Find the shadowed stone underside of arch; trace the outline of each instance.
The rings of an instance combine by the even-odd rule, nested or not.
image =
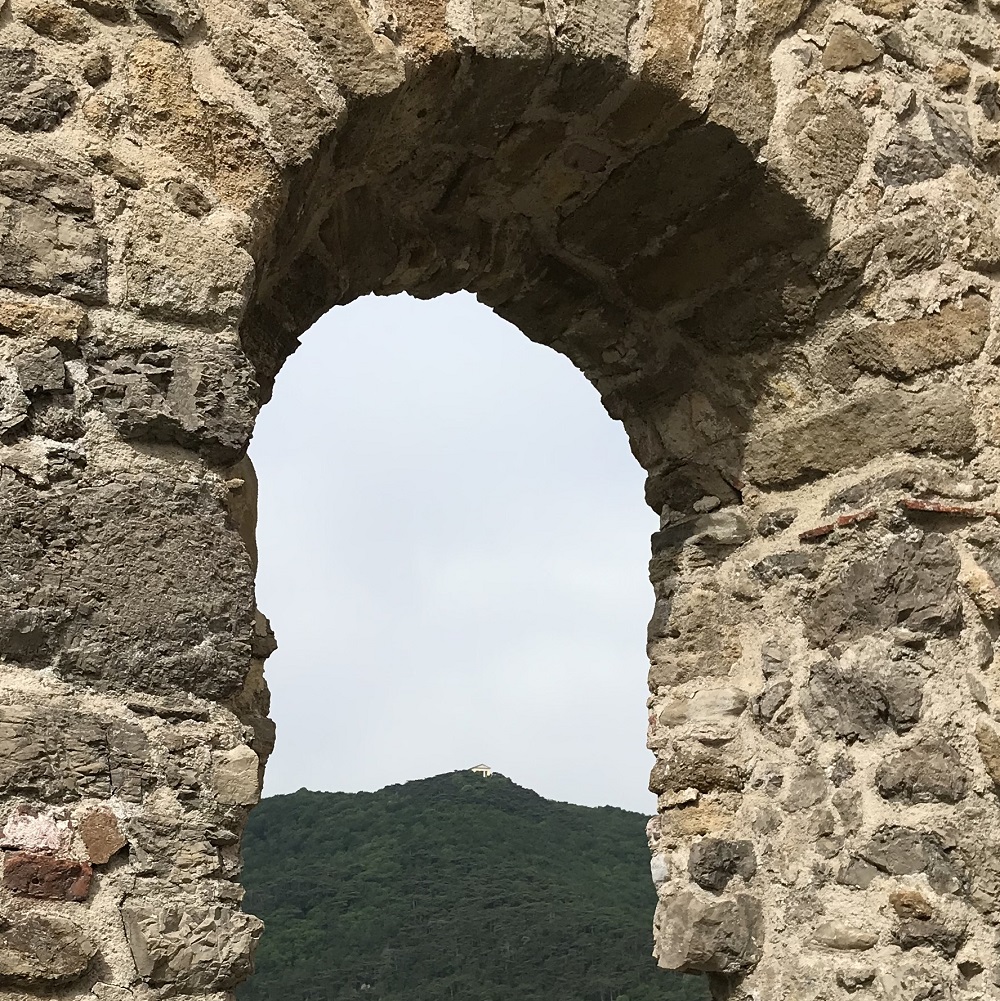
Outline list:
[[[996,993],[1000,734],[993,648],[1000,626],[995,273],[1000,264],[997,9],[908,2],[459,0],[246,0],[11,0],[0,12],[0,795],[4,872],[0,898],[0,998],[225,998],[248,973],[260,922],[241,911],[239,840],[274,740],[262,667],[275,642],[253,599],[255,478],[245,454],[257,413],[299,336],[328,309],[368,293],[472,291],[529,337],[567,355],[597,388],[611,417],[623,422],[662,528],[652,539],[649,730],[659,811],[648,827],[658,901],[651,947],[662,968],[707,974],[718,999],[985,998]]]

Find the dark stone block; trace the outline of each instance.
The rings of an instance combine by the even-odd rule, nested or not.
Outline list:
[[[725,889],[733,876],[738,875],[747,881],[755,874],[757,867],[756,858],[751,841],[730,841],[712,838],[704,838],[692,846],[689,853],[688,870],[695,882],[704,889],[721,891]]]

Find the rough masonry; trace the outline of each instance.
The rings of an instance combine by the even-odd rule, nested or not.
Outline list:
[[[663,529],[652,538],[649,733],[659,814],[648,826],[658,893],[654,951],[661,967],[708,975],[716,998],[743,1001],[972,1001],[1000,996],[1000,687],[994,647],[1000,632],[1000,307],[995,290],[1000,259],[1000,6],[996,0],[181,0],[2,0],[0,25],[0,999],[223,1000],[250,971],[261,923],[240,910],[240,839],[273,739],[262,667],[275,642],[254,600],[254,477],[244,453],[258,412],[299,335],[327,309],[367,293],[471,291],[532,338],[566,354],[599,389],[610,416],[624,423]]]

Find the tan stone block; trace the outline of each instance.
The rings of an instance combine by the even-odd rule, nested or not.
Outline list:
[[[227,751],[213,753],[212,782],[219,800],[236,805],[252,805],[258,802],[260,793],[259,774],[259,760],[257,754],[245,744]]]

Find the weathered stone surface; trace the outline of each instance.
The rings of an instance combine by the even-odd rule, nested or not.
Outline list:
[[[106,246],[93,221],[94,201],[87,183],[62,167],[20,157],[0,154],[0,277],[3,285],[38,293],[54,293],[87,302],[103,302],[106,296]]]
[[[252,970],[252,954],[262,929],[261,921],[223,906],[206,907],[197,903],[165,903],[158,907],[126,902],[122,912],[127,936],[139,976],[153,985],[171,983],[188,992],[227,990],[247,977]]]
[[[653,690],[660,686],[672,687],[701,677],[725,677],[743,650],[737,633],[719,620],[722,600],[718,593],[708,589],[696,588],[675,596],[659,599],[649,626],[647,651],[651,659],[650,686]]]
[[[830,34],[823,52],[822,63],[825,69],[834,70],[853,69],[875,60],[880,54],[879,49],[860,33],[846,24],[836,24]]]
[[[179,41],[187,37],[203,19],[204,13],[197,0],[136,0],[135,8],[136,12],[169,37]]]
[[[903,799],[910,803],[941,802],[956,803],[966,795],[972,776],[970,772],[962,763],[957,751],[942,739],[929,739],[897,752],[880,764],[876,772],[876,786],[885,799]]]
[[[42,899],[83,902],[89,894],[92,874],[90,863],[68,859],[61,859],[48,854],[21,852],[6,854],[4,859],[3,886],[14,894]]]
[[[753,480],[763,485],[774,485],[812,478],[862,464],[882,455],[898,452],[931,452],[947,456],[968,454],[975,444],[975,431],[968,402],[958,390],[942,387],[916,395],[897,390],[885,390],[855,400],[833,411],[790,424],[785,423],[762,432],[747,448],[747,466]]]
[[[910,888],[900,887],[890,892],[889,901],[893,908],[900,917],[906,919],[915,918],[921,920],[926,920],[932,917],[934,913],[933,905],[924,895],[917,890]]]
[[[43,989],[77,980],[86,972],[97,951],[93,942],[76,922],[54,914],[39,914],[21,910],[15,913],[0,916],[0,983],[10,986],[25,985],[37,985]]]
[[[983,763],[995,786],[1000,788],[1000,734],[989,724],[981,720],[976,725],[975,733]]]
[[[219,752],[213,755],[212,777],[216,794],[223,802],[240,805],[252,805],[258,801],[260,793],[259,771],[260,763],[258,756],[249,746],[243,745],[224,752]]]
[[[220,499],[202,484],[169,484],[125,478],[73,486],[65,491],[34,491],[15,481],[0,479],[0,560],[18,579],[0,595],[0,646],[19,663],[38,668],[53,666],[62,678],[85,679],[87,684],[129,684],[137,691],[165,691],[182,685],[194,694],[235,692],[249,672],[253,613],[252,582],[246,553]],[[156,563],[146,561],[147,549],[158,552]]]
[[[28,9],[24,16],[24,22],[37,33],[53,38],[55,41],[79,44],[88,40],[91,34],[90,29],[85,19],[75,12],[55,2],[42,2]]]
[[[972,141],[965,124],[943,105],[931,106],[923,103],[918,112],[896,128],[885,147],[877,154],[874,163],[874,171],[884,185],[895,186],[916,183],[941,177],[953,164],[969,164],[972,158]]]
[[[857,927],[839,919],[835,919],[823,923],[813,932],[813,940],[818,944],[827,948],[838,950],[864,951],[873,948],[878,940],[878,936],[875,932]]]
[[[37,53],[33,49],[0,47],[0,124],[19,132],[45,131],[54,129],[69,112],[75,92],[71,84],[65,78],[47,73]]]
[[[759,903],[749,895],[741,894],[732,899],[706,898],[691,892],[683,891],[671,897],[662,907],[657,931],[658,961],[661,967],[687,972],[740,973],[753,968],[762,956],[764,932]]]
[[[965,876],[961,865],[944,848],[939,836],[900,827],[883,827],[877,831],[860,853],[863,859],[880,870],[894,876],[926,874],[930,885],[936,892],[955,894],[965,886]]]
[[[205,0],[14,0],[3,9],[0,99],[0,782],[6,850],[107,865],[84,906],[61,900],[37,906],[72,912],[108,949],[79,989],[103,1001],[225,993],[248,971],[256,926],[237,914],[240,835],[274,737],[262,664],[274,641],[254,606],[255,490],[244,456],[258,408],[302,334],[331,307],[373,293],[471,291],[533,339],[565,354],[595,387],[648,475],[646,497],[660,518],[649,569],[657,601],[649,632],[648,744],[657,754],[657,954],[661,965],[719,974],[713,988],[739,1000],[828,1001],[840,990],[896,1001],[973,1001],[989,989],[985,958],[1000,909],[1000,805],[983,776],[997,777],[992,637],[1000,620],[997,509],[996,281],[1000,266],[995,0],[979,6],[868,0],[851,6],[613,0],[568,4],[331,0],[221,5]],[[4,983],[33,1001],[82,971],[90,954],[68,937],[66,972]],[[114,913],[129,893],[129,936],[144,984],[138,983]],[[928,909],[885,895],[916,886],[935,907]],[[934,746],[946,734],[964,761]],[[0,964],[21,962],[0,944]]]
[[[104,798],[116,795],[127,801],[138,801],[149,782],[149,744],[143,732],[136,727],[113,719],[104,719],[72,707],[58,708],[48,700],[43,704],[0,705],[0,792],[7,795],[15,793],[33,795],[54,802],[73,800],[89,795]]]
[[[901,920],[894,934],[894,939],[902,949],[907,950],[923,946],[933,948],[950,958],[955,956],[963,942],[965,937],[965,927],[951,927],[942,921],[934,919],[922,919],[914,917]]]
[[[814,766],[795,770],[787,782],[787,787],[784,798],[785,809],[793,813],[803,810],[821,803],[827,796],[831,790],[830,780],[823,769]]]
[[[688,870],[693,880],[704,889],[720,891],[725,889],[734,875],[748,881],[756,872],[757,866],[752,841],[730,841],[714,838],[704,838],[693,845],[689,853]]]
[[[734,737],[737,729],[736,722],[745,710],[748,702],[747,693],[740,689],[733,688],[700,689],[688,695],[670,698],[661,707],[658,719],[663,726],[670,728],[684,726],[691,736],[708,743],[724,742]]]
[[[747,771],[743,762],[729,752],[697,744],[679,744],[668,746],[659,752],[658,761],[650,773],[649,790],[657,794],[692,789],[705,793],[714,790],[740,791],[746,781]]]
[[[938,313],[919,319],[874,324],[846,337],[842,344],[853,363],[861,370],[883,374],[895,379],[904,379],[941,367],[974,360],[983,349],[989,329],[989,301],[974,292],[957,303],[946,303]]]
[[[843,571],[835,569],[824,577],[803,617],[810,639],[819,645],[855,639],[901,625],[913,632],[939,636],[955,629],[961,624],[961,604],[956,585],[959,569],[959,557],[954,547],[943,535],[927,534],[919,543],[900,538],[891,540],[882,554],[874,557],[863,554]],[[904,693],[903,702],[911,701]]]
[[[811,667],[804,708],[805,716],[815,728],[826,736],[838,737],[847,741],[870,740],[890,731],[902,733],[911,729],[919,720],[923,697],[924,676],[918,669],[906,663],[884,659],[877,654],[874,665],[867,657],[856,657],[848,661],[823,658]]]
[[[105,345],[95,342],[86,345],[85,355],[91,367],[88,386],[124,438],[152,442],[168,442],[196,448],[212,460],[222,464],[237,460],[245,449],[256,412],[257,385],[238,353],[219,347],[194,354],[182,347],[175,349],[153,344],[149,349],[115,353]]]

